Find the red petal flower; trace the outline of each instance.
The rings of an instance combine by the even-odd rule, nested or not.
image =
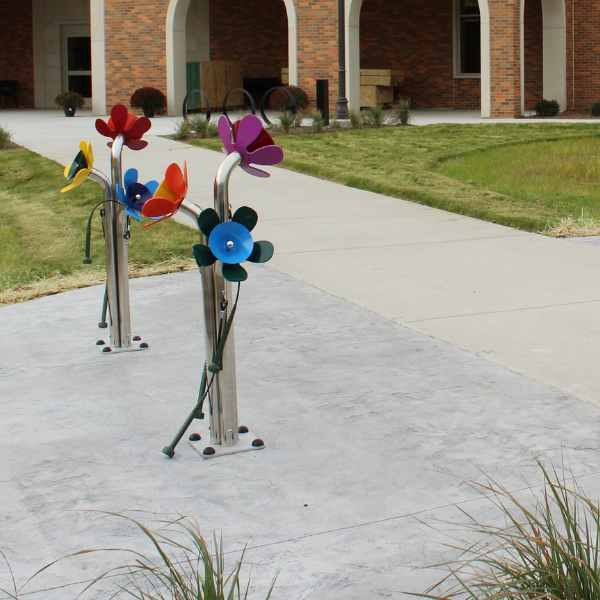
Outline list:
[[[125,144],[133,150],[141,150],[147,146],[147,141],[141,141],[142,136],[150,129],[151,125],[150,119],[143,117],[139,118],[128,112],[124,105],[119,104],[114,106],[111,111],[111,116],[107,123],[100,119],[96,119],[96,128],[99,133],[104,136],[115,140],[118,135],[122,134],[125,139]],[[107,145],[112,148],[112,142]]]

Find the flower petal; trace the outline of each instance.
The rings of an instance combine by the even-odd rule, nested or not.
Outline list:
[[[145,184],[146,186],[153,196],[156,195],[156,192],[159,186],[159,182],[153,180],[151,181],[150,181]]]
[[[101,119],[97,119],[95,124],[97,131],[102,135],[114,139],[116,135],[115,131],[111,128],[109,126],[106,122]]]
[[[125,105],[121,104],[117,104],[112,107],[111,112],[111,116],[109,122],[109,126],[112,120],[112,123],[114,130],[119,133],[123,131],[126,127],[129,114]]]
[[[83,151],[87,164],[87,168],[92,169],[94,161],[93,153],[91,143],[83,140],[80,144],[80,150]]]
[[[126,136],[133,140],[137,140],[141,139],[144,134],[151,128],[151,122],[149,118],[145,117],[142,117],[137,119],[132,123],[130,127],[126,129]]]
[[[240,145],[245,149],[257,140],[263,130],[262,123],[260,119],[254,115],[250,114],[241,119],[239,126],[237,126],[235,134],[235,142]]]
[[[220,219],[218,215],[214,209],[209,208],[202,211],[199,216],[197,220],[200,231],[208,238],[212,232],[213,229],[221,223]]]
[[[274,165],[278,164],[283,160],[284,154],[282,148],[276,145],[271,145],[260,148],[253,152],[248,153],[246,159],[248,163],[262,165]]]
[[[239,282],[247,280],[248,275],[245,269],[238,264],[222,264],[222,274],[225,279],[232,282]]]
[[[166,217],[171,216],[178,210],[179,206],[178,204],[166,198],[156,196],[149,199],[144,205],[142,211],[145,216],[153,218],[154,217]]]
[[[175,195],[179,198],[181,198],[185,196],[187,189],[186,182],[183,174],[180,168],[176,163],[172,163],[167,168],[165,174],[165,180]]]
[[[232,221],[239,223],[243,225],[251,232],[254,228],[258,220],[258,216],[256,212],[252,209],[243,205],[242,207],[238,208],[232,217]]]
[[[226,116],[222,115],[218,122],[218,131],[220,138],[225,146],[226,154],[231,153],[233,144],[230,124]]]
[[[87,178],[92,171],[88,169],[81,169],[75,176],[71,184],[60,190],[64,193],[73,189],[77,187],[83,183]]]
[[[210,266],[216,262],[216,258],[213,254],[208,246],[202,244],[198,244],[193,246],[193,253],[197,263],[201,267],[206,267]]]
[[[129,147],[132,150],[141,150],[145,148],[148,144],[148,142],[143,140],[130,140],[126,138],[125,145]]]
[[[254,168],[247,164],[245,160],[241,162],[240,167],[246,172],[251,175],[258,177],[266,178],[270,177],[270,174],[266,172],[259,169]]]
[[[129,216],[135,220],[141,222],[142,218],[141,217],[137,211],[129,207],[126,207],[126,211]]]
[[[266,262],[272,258],[274,251],[274,247],[272,243],[267,241],[259,241],[254,243],[254,248],[251,254],[247,260],[254,263],[262,263]]]
[[[138,172],[135,168],[131,168],[126,171],[123,178],[123,185],[126,190],[132,184],[138,182]]]

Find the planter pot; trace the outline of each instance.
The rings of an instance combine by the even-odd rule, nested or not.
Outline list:
[[[153,118],[155,114],[155,108],[153,107],[144,107],[142,108],[144,116],[149,118]]]
[[[71,107],[65,106],[64,108],[64,112],[65,116],[69,117],[73,117],[75,115],[76,111],[76,107]]]

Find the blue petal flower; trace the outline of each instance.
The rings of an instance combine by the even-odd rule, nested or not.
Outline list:
[[[209,247],[216,258],[226,264],[238,264],[248,259],[254,248],[254,243],[251,233],[245,226],[233,221],[218,224],[212,231],[208,241]]]

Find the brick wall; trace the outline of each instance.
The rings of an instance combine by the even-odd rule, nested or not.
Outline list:
[[[17,94],[19,107],[34,108],[33,38],[32,21],[32,7],[31,2],[25,3],[15,0],[0,0],[0,23],[5,24],[2,28],[2,49],[0,53],[0,79],[17,80],[18,84]],[[6,98],[6,107],[14,108],[14,100]]]
[[[337,0],[295,0],[297,15],[298,39],[298,71],[299,85],[308,95],[313,108],[316,102],[316,79],[329,79],[330,113],[334,116],[338,94],[338,25],[337,18],[338,4]]]
[[[520,0],[490,0],[490,39],[491,61],[491,117],[515,117],[521,114],[520,90],[521,86],[520,65]]]
[[[600,99],[600,63],[599,58],[600,36],[600,0],[577,0],[574,5],[575,17],[573,24],[571,13],[573,6],[572,0],[565,0],[569,19],[567,26],[568,37],[567,44],[568,69],[567,74],[569,84],[569,98],[575,109],[581,110],[586,109],[592,104]],[[573,71],[574,69],[575,98],[573,104]],[[573,51],[573,39],[575,47]]]
[[[452,0],[432,0],[428,2],[413,0],[391,3],[386,0],[363,0],[360,25],[361,47],[361,68],[379,68],[402,69],[406,80],[398,92],[404,97],[410,97],[412,108],[447,108],[476,109],[480,107],[480,78],[453,78],[453,21]]]
[[[221,0],[210,0],[210,46],[211,60],[220,61],[238,61],[242,63],[242,74],[244,78],[280,77],[282,68],[288,67],[288,21],[284,3],[280,0],[230,0],[226,3]]]
[[[541,0],[525,0],[524,23],[524,72],[525,94],[525,110],[532,109],[536,102],[542,99],[543,95],[543,28]]]
[[[166,96],[167,90],[166,83],[165,28],[168,0],[105,0],[105,7],[107,103],[107,111],[116,103],[122,103],[129,107],[130,96],[137,88],[149,86],[159,88]]]

